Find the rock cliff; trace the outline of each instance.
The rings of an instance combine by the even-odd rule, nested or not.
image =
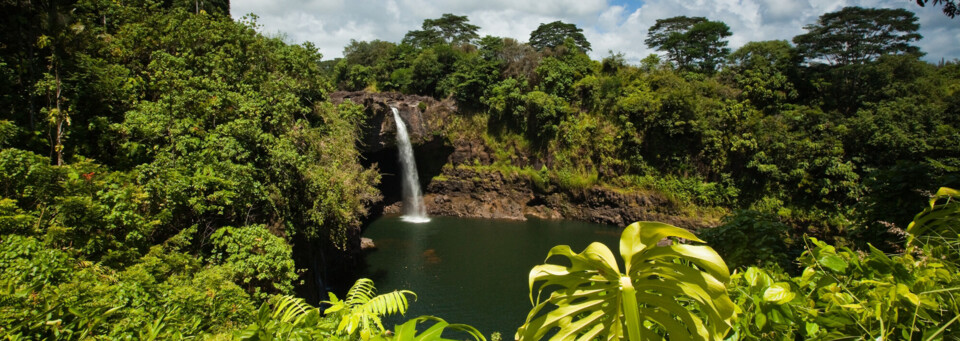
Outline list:
[[[399,183],[396,179],[396,124],[392,118],[391,107],[397,107],[400,115],[408,126],[415,151],[421,183],[425,190],[424,198],[428,214],[479,218],[523,220],[530,216],[546,219],[573,219],[620,226],[643,220],[655,220],[693,229],[717,225],[715,221],[684,215],[675,204],[658,193],[633,191],[598,186],[580,190],[564,190],[551,186],[538,186],[522,174],[504,174],[490,166],[493,162],[492,150],[481,141],[460,139],[451,142],[443,136],[444,126],[458,110],[454,101],[450,99],[439,101],[429,97],[392,93],[336,92],[331,95],[331,101],[338,104],[348,100],[364,106],[368,117],[359,144],[369,166],[377,166],[383,174],[381,189],[384,193],[384,201],[371,211],[375,214],[398,214],[400,210]],[[513,165],[538,167],[546,162],[524,155],[515,155],[511,161]]]
[[[366,152],[378,152],[385,149],[395,149],[396,124],[392,116],[391,107],[396,107],[402,119],[406,122],[412,143],[417,145],[431,141],[447,122],[450,115],[458,110],[454,100],[439,101],[429,97],[388,92],[382,93],[373,93],[361,91],[351,92],[338,91],[330,94],[330,101],[336,105],[348,100],[365,108],[367,120],[363,123],[364,129],[361,135],[361,151]]]
[[[483,171],[481,167],[460,165],[445,167],[443,173],[429,182],[424,199],[430,215],[438,215],[485,218],[523,220],[530,216],[542,219],[574,219],[623,227],[635,221],[651,220],[664,222],[690,229],[697,229],[716,225],[715,221],[682,215],[674,203],[659,194],[596,186],[582,190],[568,190],[556,189],[542,190],[521,174],[503,174],[498,171]]]

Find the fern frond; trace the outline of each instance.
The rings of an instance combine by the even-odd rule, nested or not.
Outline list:
[[[383,316],[397,313],[404,314],[409,306],[409,303],[406,295],[411,295],[415,300],[417,296],[414,292],[407,290],[400,290],[380,295],[373,298],[363,305],[361,309],[365,312],[379,316]]]
[[[284,322],[298,324],[311,309],[316,309],[306,303],[303,299],[287,295],[288,296],[278,296],[275,301],[275,305],[272,319]]]
[[[371,300],[375,296],[376,292],[373,281],[367,278],[359,278],[349,290],[345,299],[346,304],[351,307],[361,306]]]

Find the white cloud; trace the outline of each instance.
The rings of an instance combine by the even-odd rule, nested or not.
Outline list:
[[[407,31],[419,29],[424,19],[436,18],[445,13],[467,15],[473,24],[480,26],[480,34],[508,37],[526,41],[539,24],[558,20],[577,23],[593,46],[592,58],[607,56],[607,51],[622,52],[630,62],[636,63],[653,51],[643,44],[647,30],[656,20],[680,15],[705,17],[728,24],[733,34],[729,39],[731,50],[751,41],[780,39],[789,41],[796,35],[804,33],[803,26],[815,22],[820,15],[848,6],[903,8],[916,12],[921,24],[921,33],[925,38],[916,44],[928,53],[925,59],[932,61],[960,59],[960,18],[952,20],[942,14],[939,7],[920,8],[913,1],[891,0],[688,0],[648,0],[641,4],[619,1],[617,5],[604,0],[548,0],[526,1],[511,0],[455,1],[427,0],[233,0],[230,5],[235,18],[251,12],[260,16],[259,22],[267,34],[282,32],[293,42],[312,41],[327,58],[341,57],[343,48],[350,39],[400,41]]]

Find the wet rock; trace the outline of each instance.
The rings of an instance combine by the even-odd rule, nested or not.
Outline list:
[[[525,216],[534,217],[540,219],[549,220],[553,220],[564,219],[561,213],[556,210],[551,208],[544,205],[525,206],[524,212]]]
[[[389,205],[384,206],[382,210],[382,214],[385,215],[397,215],[401,214],[402,210],[402,202],[396,202]]]
[[[369,250],[376,249],[376,246],[371,238],[362,237],[361,236],[360,241],[361,250]]]
[[[431,97],[412,95],[408,95],[392,92],[374,93],[362,91],[351,92],[339,91],[330,94],[330,101],[335,104],[340,104],[348,100],[354,103],[362,105],[365,109],[365,120],[360,138],[360,144],[363,152],[367,153],[395,147],[396,124],[393,118],[391,107],[396,107],[401,117],[407,125],[411,141],[416,146],[432,140],[448,121],[451,114],[457,111],[457,107],[454,101],[450,99],[439,101]]]

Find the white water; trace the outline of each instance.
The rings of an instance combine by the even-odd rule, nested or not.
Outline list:
[[[401,217],[404,221],[416,223],[423,223],[431,221],[426,214],[426,212],[419,183],[413,151],[406,127],[399,115],[397,108],[391,107],[392,112],[397,126],[397,140],[399,156],[402,167],[403,185],[402,184],[403,202],[403,216]]]

